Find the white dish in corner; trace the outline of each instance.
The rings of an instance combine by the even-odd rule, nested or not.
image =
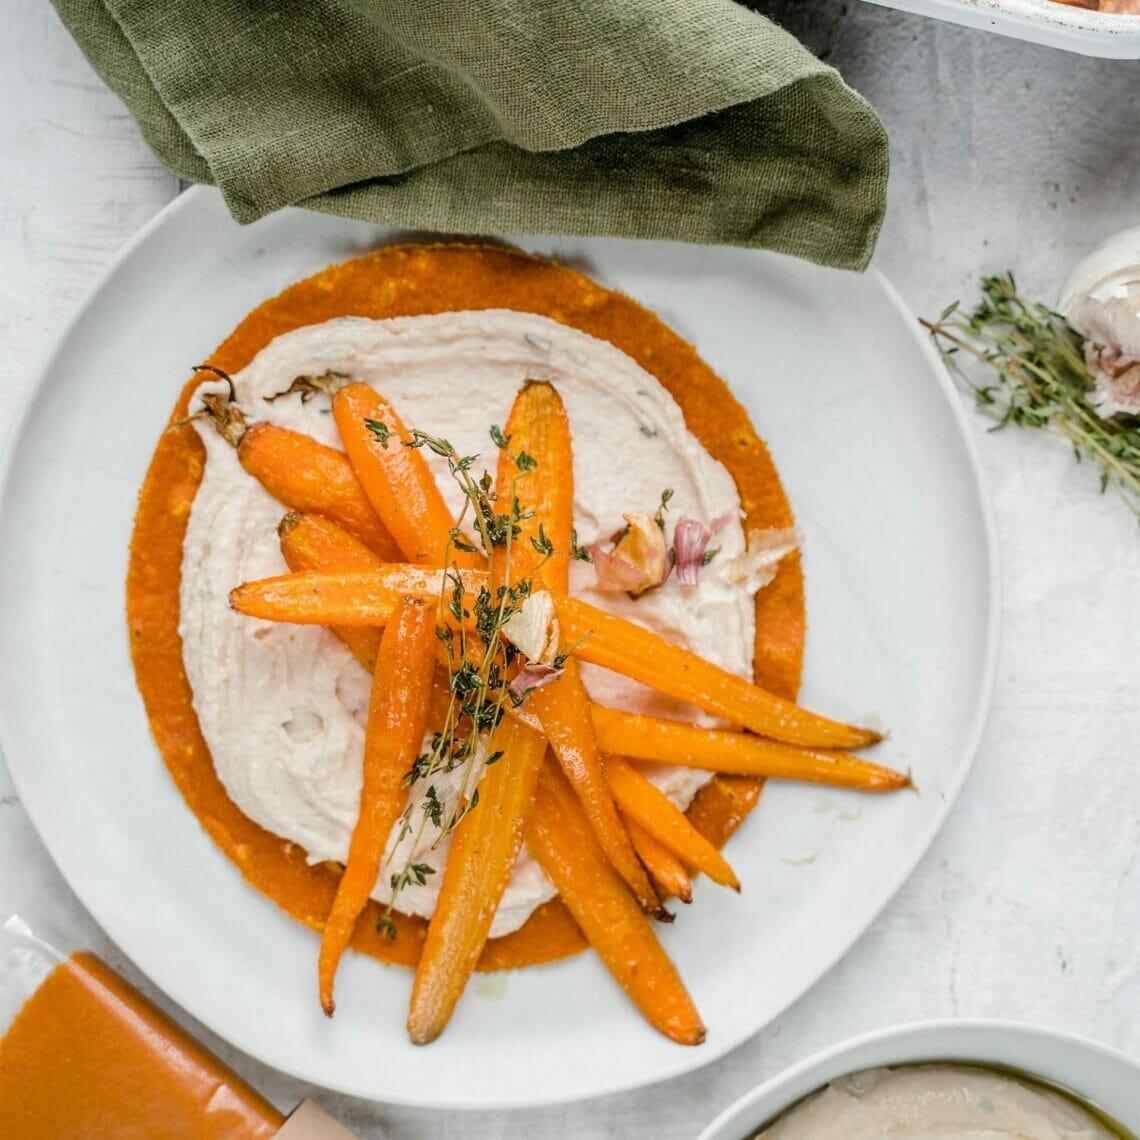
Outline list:
[[[714,1060],[771,1021],[839,959],[908,876],[937,832],[968,770],[984,720],[997,653],[997,568],[992,522],[958,395],[910,315],[881,275],[856,276],[754,252],[629,241],[540,238],[516,243],[570,263],[649,306],[692,342],[746,404],[774,453],[804,534],[809,630],[803,700],[835,716],[880,722],[893,733],[876,758],[913,771],[921,793],[880,798],[774,783],[727,850],[745,885],[741,897],[700,884],[694,902],[663,935],[709,1026],[708,1043],[694,1050],[672,1045],[644,1025],[593,955],[511,974],[497,987],[474,985],[442,1039],[426,1049],[409,1045],[403,1028],[411,975],[355,956],[342,966],[336,1021],[325,1020],[315,998],[316,937],[246,885],[185,807],[152,743],[131,669],[124,616],[124,582],[136,495],[155,442],[186,374],[260,301],[324,266],[402,236],[390,230],[301,211],[284,211],[245,228],[233,223],[216,192],[199,188],[183,195],[130,244],[69,324],[12,432],[0,474],[0,741],[29,814],[66,878],[106,931],[157,985],[222,1037],[275,1067],[328,1087],[385,1101],[445,1107],[533,1105],[593,1096],[660,1081]]]
[[[871,1068],[931,1062],[962,1062],[1013,1070],[1060,1087],[1100,1110],[1121,1126],[1140,1136],[1140,1065],[1122,1053],[1090,1041],[1033,1026],[1006,1021],[980,1020],[927,1022],[880,1030],[835,1046],[775,1076],[733,1104],[700,1134],[697,1140],[748,1140],[802,1099],[836,1079]]]

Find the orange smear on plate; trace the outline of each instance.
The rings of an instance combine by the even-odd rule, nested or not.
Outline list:
[[[333,266],[285,290],[250,313],[208,360],[231,374],[240,370],[278,334],[347,314],[378,319],[453,311],[501,308],[541,314],[613,343],[658,379],[679,404],[689,429],[734,478],[746,516],[745,529],[794,526],[791,509],[766,446],[756,433],[744,408],[692,347],[653,314],[630,299],[554,262],[501,247],[448,244],[394,246]],[[162,435],[140,495],[127,584],[129,626],[136,676],[157,745],[179,789],[205,829],[250,883],[299,921],[319,932],[330,909],[341,870],[337,865],[308,866],[303,851],[248,820],[230,800],[216,774],[193,708],[178,632],[182,548],[191,505],[202,476],[204,450],[193,428],[185,427]],[[782,560],[775,580],[758,595],[754,671],[756,683],[783,697],[794,699],[799,686],[805,627],[802,574],[798,552]],[[478,965],[482,971],[548,962],[583,950],[587,942],[558,899],[541,906],[518,932],[488,942]],[[763,781],[719,775],[699,792],[688,814],[698,829],[719,847],[758,802]],[[357,927],[351,946],[383,961],[414,967],[426,936],[426,921],[394,914],[398,937],[390,939],[374,930],[382,908],[371,902]],[[202,382],[197,376],[188,382],[172,414],[172,422],[184,415],[189,396]]]

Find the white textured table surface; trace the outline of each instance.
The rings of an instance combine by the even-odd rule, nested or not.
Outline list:
[[[944,831],[902,892],[840,965],[776,1023],[723,1060],[670,1086],[535,1113],[432,1113],[390,1109],[328,1095],[320,1099],[364,1137],[638,1136],[691,1137],[724,1106],[789,1063],[846,1036],[890,1023],[940,1016],[994,1016],[1029,1020],[1091,1036],[1140,1056],[1140,533],[1117,502],[1096,496],[1094,477],[1047,440],[1007,431],[980,440],[998,520],[1005,578],[1003,649],[993,709],[976,767]],[[841,0],[772,0],[768,7],[872,101],[888,125],[893,147],[892,202],[877,261],[916,311],[931,315],[956,296],[970,297],[978,272],[1015,268],[1025,289],[1051,301],[1063,272],[1086,248],[1140,217],[1140,71],[1136,64],[1090,60]],[[102,87],[43,0],[8,0],[0,61],[0,317],[6,366],[0,380],[0,424],[5,426],[62,317],[75,305],[120,245],[180,190],[149,154],[122,105]],[[0,910],[48,917],[94,947],[154,995],[83,911],[53,867],[0,765]],[[277,1104],[290,1107],[309,1090],[235,1053],[177,1014]]]

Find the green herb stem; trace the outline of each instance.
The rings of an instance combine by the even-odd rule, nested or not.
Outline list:
[[[1140,522],[1140,415],[1101,416],[1089,398],[1096,385],[1084,356],[1082,340],[1061,315],[1043,305],[1021,298],[1012,274],[982,278],[982,298],[972,312],[964,313],[958,303],[948,306],[936,321],[921,320],[952,373],[973,391],[980,411],[996,420],[995,430],[1011,424],[1040,430],[1068,441],[1077,460],[1087,459],[1099,466],[1101,492],[1111,486]],[[988,374],[981,382],[974,375],[980,368]],[[969,373],[963,365],[963,357],[969,357]]]

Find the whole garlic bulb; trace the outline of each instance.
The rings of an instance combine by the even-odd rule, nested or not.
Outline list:
[[[1109,238],[1075,267],[1060,290],[1059,309],[1075,330],[1085,338],[1085,356],[1097,387],[1089,398],[1103,416],[1121,413],[1140,414],[1140,229],[1138,225]]]

